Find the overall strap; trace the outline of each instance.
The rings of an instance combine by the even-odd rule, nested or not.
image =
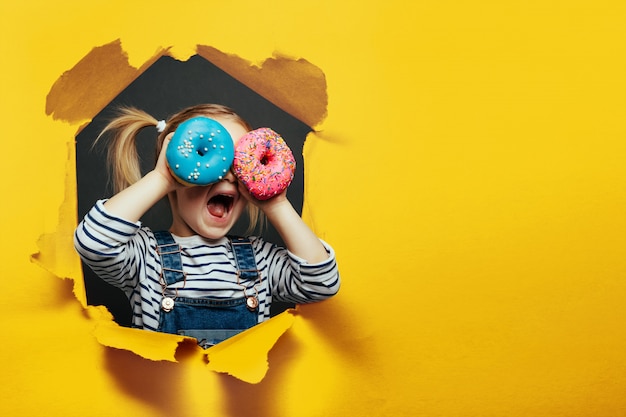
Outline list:
[[[253,247],[249,239],[245,237],[240,237],[228,236],[233,250],[235,262],[237,266],[239,275],[241,279],[247,279],[256,280],[259,276],[257,265],[255,260]]]
[[[180,247],[173,238],[170,232],[166,231],[155,231],[154,235],[157,241],[157,245],[156,250],[161,259],[162,275],[167,286],[177,282],[185,280],[185,274],[183,271],[183,266]]]

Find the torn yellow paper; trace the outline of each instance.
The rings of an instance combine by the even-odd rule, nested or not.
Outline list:
[[[623,0],[523,1],[253,1],[137,2],[116,0],[97,2],[63,1],[4,1],[0,9],[3,66],[0,104],[5,148],[0,157],[4,243],[2,259],[3,299],[0,323],[6,331],[0,349],[4,379],[0,389],[0,416],[94,417],[233,416],[280,417],[358,416],[535,417],[618,417],[626,415],[626,130],[626,4]],[[306,145],[307,200],[316,231],[335,248],[345,283],[338,297],[321,305],[301,307],[292,327],[269,354],[270,370],[260,384],[251,384],[206,369],[206,364],[147,361],[126,350],[103,348],[92,335],[95,321],[68,304],[69,286],[28,259],[41,235],[54,232],[65,185],[66,148],[83,119],[68,125],[45,114],[45,98],[54,82],[93,48],[120,38],[134,68],[139,66],[160,46],[208,45],[259,62],[274,51],[308,58],[322,66],[328,82],[329,114]],[[44,245],[57,245],[57,251],[43,251],[40,261],[62,275],[81,281],[70,246],[49,236]],[[385,193],[384,216],[377,216],[372,195]],[[14,145],[24,138],[29,145],[20,158]],[[64,265],[58,253],[75,265]]]
[[[190,355],[205,358],[198,363],[208,363],[208,369],[233,376],[247,382],[256,383],[262,380],[269,367],[267,355],[281,335],[289,329],[293,323],[295,310],[289,310],[257,326],[206,351],[198,347],[195,340],[181,336],[171,335],[128,328],[118,325],[105,307],[87,306],[83,279],[76,279],[74,292],[94,324],[93,334],[102,345],[112,348],[129,350],[146,359],[157,361],[175,361]],[[79,62],[56,81],[47,96],[46,113],[55,119],[79,125],[78,131],[116,96],[160,57],[168,53],[167,49],[162,48],[139,68],[131,67],[126,53],[119,40],[94,48]],[[266,60],[261,69],[236,56],[230,56],[208,46],[198,46],[198,52],[203,58],[213,61],[225,71],[259,93],[268,95],[267,99],[309,125],[320,123],[326,114],[327,99],[325,78],[321,70],[303,59],[274,58]],[[82,277],[80,263],[73,249],[73,232],[77,224],[76,211],[76,171],[74,142],[69,142],[65,201],[61,209],[58,228],[55,233],[44,235],[39,239],[40,252],[32,256],[32,260],[59,277]],[[65,270],[69,264],[73,268]]]
[[[59,209],[59,216],[57,230],[53,233],[45,234],[40,237],[37,243],[40,252],[31,255],[31,260],[49,272],[61,278],[68,278],[82,276],[82,271],[80,261],[73,249],[73,233],[77,223],[76,210],[76,178],[75,147],[73,141],[67,144],[68,152],[68,157],[66,165],[65,190],[64,200]],[[85,286],[82,279],[74,279],[73,291],[76,297],[85,308],[86,302]]]
[[[113,348],[129,350],[147,359],[156,361],[163,360],[176,362],[176,352],[180,344],[184,342],[186,337],[123,327],[113,321],[113,317],[109,314],[103,314],[99,317],[91,316],[98,321],[94,331],[94,336],[102,345]],[[98,308],[107,311],[103,306]]]
[[[325,75],[321,69],[304,59],[293,59],[281,56],[275,56],[262,62],[260,66],[253,65],[248,61],[234,55],[228,55],[212,47],[199,45],[197,53],[239,81],[295,117],[312,127],[322,122],[327,113],[328,100]]]
[[[213,347],[208,350],[208,368],[215,371],[229,374],[249,383],[257,383],[261,381],[269,368],[269,364],[267,360],[267,354],[281,336],[290,328],[294,321],[295,309],[289,309],[265,322],[256,326]]]
[[[79,62],[71,69],[65,72],[53,85],[47,97],[46,104],[46,114],[50,115],[55,119],[74,123],[91,118],[97,113],[120,92],[160,57],[166,54],[167,49],[159,49],[156,54],[139,68],[135,68],[130,65],[126,54],[121,47],[121,42],[117,40],[106,45],[94,48]]]
[[[97,324],[94,331],[94,335],[101,344],[108,347],[133,351],[146,359],[155,360],[177,361],[181,355],[201,357],[205,357],[204,362],[208,362],[207,368],[214,371],[228,374],[248,383],[258,383],[263,379],[269,368],[267,354],[278,340],[292,325],[295,319],[295,310],[290,309],[242,333],[206,350],[199,347],[196,340],[188,337],[122,327],[115,323],[105,307],[88,306],[89,316],[96,320]]]

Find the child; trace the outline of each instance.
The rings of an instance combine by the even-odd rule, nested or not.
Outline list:
[[[206,186],[183,186],[172,177],[166,163],[165,149],[177,125],[192,117],[203,116],[216,120],[224,126],[235,142],[250,129],[247,123],[230,109],[222,105],[206,104],[187,108],[175,115],[166,124],[137,109],[126,109],[105,128],[98,139],[108,132],[116,133],[109,144],[109,162],[112,166],[116,193],[111,199],[98,201],[77,227],[74,240],[76,249],[85,263],[105,281],[123,290],[131,302],[133,327],[195,337],[203,347],[208,347],[269,318],[271,302],[307,303],[323,300],[336,294],[340,284],[338,270],[333,249],[314,234],[302,220],[286,197],[285,192],[265,201],[256,200],[230,171],[219,182]],[[226,235],[247,207],[251,231],[262,215],[271,222],[285,243],[285,249],[257,237],[233,238]],[[137,153],[134,140],[140,129],[154,125],[160,133],[157,140],[157,161],[154,169],[141,178]],[[172,223],[169,231],[154,231],[142,226],[139,220],[143,214],[164,196],[168,197],[172,213]]]

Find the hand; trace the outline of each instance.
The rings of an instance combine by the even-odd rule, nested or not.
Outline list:
[[[267,214],[267,212],[272,210],[273,208],[277,206],[285,203],[291,205],[287,198],[286,193],[287,195],[286,189],[281,193],[276,195],[269,199],[265,200],[260,200],[256,198],[250,193],[245,185],[238,179],[238,188],[241,195],[250,203],[255,205],[262,211]]]
[[[252,196],[243,183],[238,180],[238,187],[240,194],[252,204],[256,205],[265,215],[268,220],[275,228],[283,240],[288,250],[297,256],[311,263],[316,263],[321,262],[328,258],[328,254],[326,250],[312,230],[306,225],[291,204],[286,195],[287,191],[286,189],[281,193],[267,200],[259,200]]]
[[[168,192],[174,191],[185,186],[175,179],[168,166],[166,156],[166,151],[171,139],[173,135],[173,132],[166,136],[163,142],[161,150],[156,163],[155,167],[153,171],[161,176],[165,180],[168,185]]]
[[[166,138],[154,169],[149,172],[138,181],[113,196],[105,202],[105,205],[111,213],[132,222],[138,221],[143,215],[148,210],[162,198],[171,192],[183,187],[171,174],[167,165],[165,155],[165,151],[171,137],[171,134]]]

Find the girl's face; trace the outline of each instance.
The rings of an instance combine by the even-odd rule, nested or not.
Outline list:
[[[230,170],[221,181],[207,186],[180,187],[170,198],[172,209],[173,222],[170,231],[177,236],[191,236],[196,234],[211,239],[218,239],[224,237],[233,226],[243,212],[247,201],[239,192],[237,179]],[[245,128],[237,122],[224,118],[208,116],[220,122],[227,130],[235,143],[247,132]]]

